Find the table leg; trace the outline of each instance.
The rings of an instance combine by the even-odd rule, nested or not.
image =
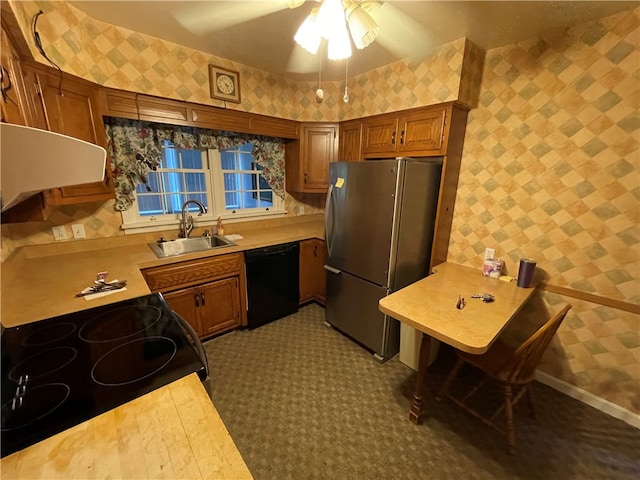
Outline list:
[[[420,348],[417,377],[415,389],[409,413],[409,419],[417,425],[420,423],[420,417],[422,409],[422,394],[430,355],[431,337],[423,332],[422,336]]]

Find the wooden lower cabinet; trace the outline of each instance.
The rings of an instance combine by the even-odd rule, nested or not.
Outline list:
[[[172,309],[188,321],[200,337],[206,337],[227,331],[241,326],[239,291],[238,278],[235,277],[208,283],[198,286],[164,294],[165,299]]]
[[[315,239],[300,241],[299,283],[300,297],[300,304],[315,300],[323,304],[326,302],[326,271],[324,268],[327,256],[326,245],[323,240]]]
[[[151,290],[161,292],[171,308],[190,323],[199,336],[203,338],[222,333],[246,325],[246,299],[244,262],[242,253],[234,253],[144,269],[142,272]]]

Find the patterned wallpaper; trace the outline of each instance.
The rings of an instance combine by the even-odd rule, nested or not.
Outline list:
[[[348,79],[351,100],[349,104],[343,104],[344,81],[322,82],[326,100],[320,105],[314,100],[318,82],[302,82],[290,79],[153,37],[95,20],[63,1],[10,1],[10,3],[26,38],[30,39],[31,19],[39,9],[45,13],[38,19],[38,29],[46,52],[65,71],[105,86],[181,100],[302,121],[334,121],[456,100],[458,96],[464,53],[470,42],[460,39],[437,49],[434,54],[420,62],[412,63],[401,61]],[[208,64],[213,64],[239,71],[242,95],[240,104],[227,103],[209,98]],[[31,41],[27,41],[35,59],[46,63]]]
[[[464,38],[444,46],[435,54],[418,64],[396,63],[349,79],[350,104],[341,102],[345,82],[322,82],[327,100],[319,106],[314,99],[315,83],[297,82],[140,34],[96,22],[63,2],[10,2],[25,30],[38,7],[46,12],[39,24],[45,46],[66,71],[108,86],[224,107],[208,97],[206,63],[214,63],[241,71],[243,104],[228,107],[303,121],[340,120],[454,100],[473,108],[469,116],[449,256],[451,261],[479,268],[484,247],[493,247],[506,262],[508,273],[516,275],[519,258],[534,257],[549,283],[634,304],[640,303],[640,189],[639,40],[640,8],[539,38],[485,52]],[[634,413],[640,413],[640,316],[596,304],[544,292],[523,311],[522,322],[535,323],[544,311],[554,312],[564,301],[574,305],[543,362],[544,372]],[[108,203],[88,212],[84,206],[59,209],[53,224],[72,223],[83,217],[93,225],[86,229],[89,236],[118,235],[119,221]],[[4,259],[5,244],[50,243],[49,224],[2,226]],[[292,214],[322,210],[322,195],[286,200]]]
[[[230,103],[225,107],[302,121],[335,121],[454,100],[459,96],[464,57],[469,49],[477,54],[464,63],[469,76],[476,79],[475,88],[465,88],[463,95],[477,96],[479,78],[482,71],[483,52],[466,39],[460,39],[441,47],[431,56],[418,63],[398,62],[348,79],[351,102],[347,105],[342,101],[344,82],[322,82],[326,100],[320,105],[314,100],[317,83],[295,81],[159,39],[97,21],[63,1],[9,1],[35,60],[46,63],[33,44],[29,33],[33,16],[41,9],[44,13],[39,19],[38,28],[45,51],[65,71],[105,86],[225,108],[224,102],[209,98],[208,79],[208,63],[239,70],[242,90],[242,103],[238,105]],[[88,238],[122,235],[120,214],[112,210],[112,201],[102,205],[82,205],[59,208],[47,222],[2,226],[2,260],[18,246],[53,242],[50,230],[52,225],[67,225],[83,222]],[[288,214],[295,215],[318,213],[324,209],[324,195],[286,195],[285,204]]]
[[[640,301],[640,64],[639,43],[640,7],[552,35],[487,51],[478,107],[470,111],[465,142],[448,260],[480,268],[485,247],[495,247],[497,256],[505,260],[508,273],[516,277],[519,258],[534,258],[548,283],[638,305]],[[634,314],[549,293],[544,295],[545,305],[552,312],[567,301],[574,306],[545,358],[543,371],[636,413],[640,413],[640,317]]]

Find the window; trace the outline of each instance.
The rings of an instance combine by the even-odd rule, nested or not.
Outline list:
[[[168,227],[178,223],[184,202],[191,199],[200,201],[207,209],[207,213],[199,216],[193,215],[195,223],[213,224],[218,217],[225,219],[251,217],[284,213],[283,201],[273,192],[262,175],[262,167],[258,165],[252,154],[253,147],[251,143],[222,151],[212,150],[207,151],[180,149],[165,140],[161,160],[156,171],[149,172],[146,185],[140,183],[136,188],[136,203],[128,210],[122,212],[124,229],[155,229],[154,227]],[[187,210],[193,214],[198,213],[198,207],[192,203]]]
[[[274,193],[261,175],[262,167],[256,163],[251,153],[253,145],[249,143],[235,149],[230,149],[220,152],[221,162],[221,170],[224,186],[224,208],[228,211],[235,211],[241,209],[259,209],[268,211],[274,207]]]

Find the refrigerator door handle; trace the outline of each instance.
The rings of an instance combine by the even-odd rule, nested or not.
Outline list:
[[[333,189],[333,182],[329,186],[325,207],[325,234],[327,249],[328,256],[331,257],[331,244],[333,229],[329,227],[329,218],[332,214],[331,208],[331,201]]]
[[[330,272],[335,274],[339,274],[343,272],[340,270],[325,264],[323,268]]]

